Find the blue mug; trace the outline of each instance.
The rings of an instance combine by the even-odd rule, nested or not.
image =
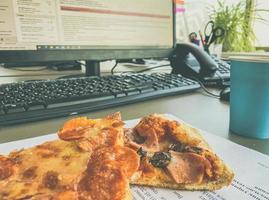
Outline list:
[[[252,57],[231,57],[231,83],[230,106],[230,128],[231,132],[240,135],[254,138],[263,139],[269,138],[269,58],[263,57],[258,58]]]

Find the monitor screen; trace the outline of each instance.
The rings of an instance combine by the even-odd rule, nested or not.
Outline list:
[[[76,60],[80,59],[95,60],[153,57],[162,57],[168,54],[174,46],[174,23],[173,0],[0,0],[0,62],[14,62],[14,59],[20,61],[37,61]]]

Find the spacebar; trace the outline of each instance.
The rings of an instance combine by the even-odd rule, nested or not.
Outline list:
[[[111,95],[112,96],[109,96],[94,98],[85,99],[81,100],[71,101],[59,103],[52,103],[47,105],[47,109],[60,107],[67,106],[77,105],[81,104],[86,103],[91,103],[107,100],[112,99],[116,98],[115,97]]]

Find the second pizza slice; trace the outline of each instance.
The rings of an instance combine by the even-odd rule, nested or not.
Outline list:
[[[143,118],[135,127],[125,130],[125,145],[134,149],[140,157],[141,160],[139,169],[132,178],[131,183],[138,185],[152,186],[164,188],[192,190],[214,190],[219,189],[230,184],[234,175],[232,171],[213,151],[202,137],[197,129],[192,128],[187,124],[168,119],[161,115],[154,114]]]

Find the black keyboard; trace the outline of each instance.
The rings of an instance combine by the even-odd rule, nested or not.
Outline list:
[[[27,122],[58,117],[73,115],[120,105],[132,103],[169,95],[179,94],[189,92],[200,88],[198,83],[175,74],[164,74],[157,73],[153,74],[116,75],[110,76],[74,78],[52,80],[48,80],[25,82],[6,84],[0,86],[0,126]]]

